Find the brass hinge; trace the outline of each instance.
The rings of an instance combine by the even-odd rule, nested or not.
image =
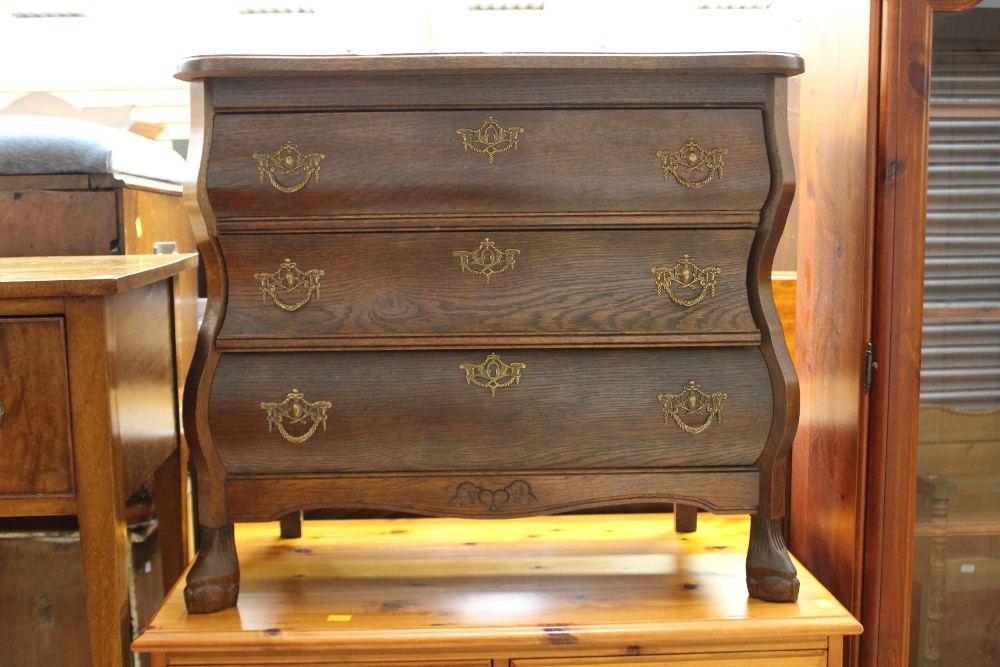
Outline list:
[[[874,371],[878,368],[877,363],[874,359],[874,350],[873,343],[868,342],[865,354],[864,385],[864,391],[865,395],[870,395],[873,379]]]

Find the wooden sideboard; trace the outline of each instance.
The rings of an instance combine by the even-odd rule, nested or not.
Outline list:
[[[785,115],[787,78],[802,71],[801,59],[787,54],[611,55],[568,56],[204,57],[185,61],[178,76],[192,82],[194,119],[191,158],[199,165],[198,180],[186,189],[208,281],[208,306],[185,396],[185,419],[198,481],[201,551],[186,580],[189,610],[213,613],[237,603],[240,569],[232,537],[234,522],[271,520],[305,508],[373,508],[441,516],[492,518],[543,514],[636,502],[661,502],[753,516],[745,584],[755,598],[794,601],[799,587],[779,529],[786,496],[787,458],[798,415],[798,388],[771,293],[771,264],[795,186]]]
[[[20,258],[0,258],[0,517],[77,516],[80,530],[92,660],[94,667],[121,667],[127,663],[129,635],[125,501],[150,476],[164,477],[174,483],[160,485],[164,498],[160,512],[182,508],[178,445],[173,334],[173,276],[197,266],[196,254],[152,255]],[[184,543],[174,540],[172,559],[184,563]],[[181,516],[163,517],[180,526]]]
[[[242,560],[242,591],[238,606],[212,615],[187,614],[180,582],[132,649],[152,654],[154,666],[376,667],[796,667],[841,667],[843,636],[860,633],[861,627],[804,568],[799,567],[801,590],[797,603],[773,604],[749,598],[742,584],[750,522],[744,517],[703,516],[697,533],[676,534],[663,515],[570,515],[489,522],[457,519],[306,521],[301,539],[280,539],[277,524],[240,524],[235,529]]]

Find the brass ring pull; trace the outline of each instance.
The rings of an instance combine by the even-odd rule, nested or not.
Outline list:
[[[515,256],[521,252],[517,249],[511,249],[499,250],[493,242],[486,238],[475,251],[453,251],[453,256],[459,257],[462,271],[468,271],[485,277],[488,285],[492,276],[513,268],[515,263]]]
[[[297,264],[286,258],[275,273],[256,273],[253,277],[259,281],[262,294],[262,300],[266,301],[268,296],[282,309],[289,312],[297,310],[306,304],[314,295],[318,300],[320,293],[320,277],[324,275],[324,270],[312,269],[304,272],[297,268]],[[279,298],[279,293],[285,295],[304,292],[305,296],[293,303],[288,303]]]
[[[715,295],[716,275],[722,272],[720,268],[712,266],[703,269],[696,266],[690,256],[686,254],[671,267],[652,267],[651,272],[654,273],[658,296],[665,290],[673,302],[684,307],[691,307],[701,302],[707,294]],[[683,299],[674,289],[695,291],[700,289],[700,293],[690,299]]]
[[[675,151],[660,150],[655,154],[663,160],[664,179],[669,181],[669,176],[673,176],[679,184],[691,188],[700,188],[710,182],[716,175],[721,180],[723,176],[723,159],[728,153],[727,149],[704,150],[692,136],[679,150]],[[687,177],[698,174],[705,174],[700,180],[694,180]]]
[[[490,389],[493,398],[498,388],[504,388],[519,383],[521,371],[526,368],[526,364],[520,363],[505,364],[496,353],[489,355],[482,364],[465,363],[458,366],[466,372],[467,384],[473,384],[480,387]]]
[[[281,403],[271,403],[261,402],[261,407],[267,414],[269,434],[275,426],[285,440],[295,443],[303,443],[313,436],[320,424],[326,431],[327,423],[326,410],[332,407],[331,403],[324,401],[310,403],[304,400],[304,395],[294,388]],[[307,432],[299,436],[292,436],[285,428],[283,422],[284,417],[288,419],[290,424],[305,423],[308,419],[312,423]]]
[[[676,424],[687,433],[700,434],[708,428],[714,419],[721,423],[723,403],[728,397],[726,393],[714,393],[710,395],[703,392],[698,384],[693,380],[678,394],[662,394],[657,397],[662,404],[663,410],[664,422],[669,424],[669,419],[673,419]],[[689,426],[682,417],[699,416],[706,415],[705,421],[701,424],[696,426]]]
[[[318,183],[321,160],[325,158],[324,154],[316,152],[305,154],[301,153],[295,144],[288,141],[275,154],[256,153],[252,156],[258,163],[261,183],[267,177],[273,187],[284,193],[293,193],[303,189],[312,177]],[[276,170],[284,177],[304,174],[304,178],[298,182],[290,185],[283,185],[276,176]]]
[[[510,149],[517,149],[519,136],[524,132],[524,128],[516,127],[503,128],[501,124],[490,115],[479,129],[459,129],[455,131],[462,136],[464,151],[472,150],[488,156],[490,164],[493,164],[495,155]]]

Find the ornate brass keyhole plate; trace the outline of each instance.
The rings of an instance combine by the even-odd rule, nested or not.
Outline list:
[[[261,408],[266,412],[268,423],[268,431],[272,432],[276,426],[279,432],[287,441],[295,443],[303,443],[313,436],[320,424],[326,431],[327,425],[327,419],[326,410],[332,407],[331,403],[325,401],[309,402],[304,399],[304,395],[294,388],[281,403],[261,402]],[[289,424],[311,423],[308,430],[300,436],[293,436],[284,428],[283,419],[288,419]]]
[[[488,156],[491,165],[496,155],[511,149],[517,150],[519,136],[524,132],[524,128],[516,127],[504,128],[494,117],[489,116],[479,129],[456,129],[457,134],[461,135],[465,151],[471,150]]]
[[[520,363],[505,364],[497,354],[490,354],[482,364],[465,363],[458,366],[466,372],[467,383],[490,389],[493,398],[498,388],[504,388],[519,383],[522,371],[526,368],[526,364]]]
[[[305,154],[299,151],[296,144],[288,141],[276,152],[272,154],[264,153],[256,153],[252,156],[258,163],[261,183],[266,176],[273,187],[284,193],[294,193],[304,188],[311,178],[315,181],[319,182],[320,162],[325,158],[324,154],[316,152]]]
[[[488,285],[492,276],[513,268],[515,263],[515,256],[521,252],[517,249],[511,249],[499,250],[493,242],[487,237],[475,251],[453,251],[453,256],[459,257],[462,271],[466,271],[480,275],[485,276]]]
[[[686,307],[691,307],[701,302],[708,293],[715,297],[716,276],[722,272],[720,268],[712,266],[700,269],[686,253],[673,267],[652,267],[651,271],[654,275],[657,289],[657,295],[661,295],[665,291],[674,303]],[[685,292],[694,298],[682,298]]]
[[[275,273],[256,273],[253,277],[259,281],[263,302],[269,297],[282,309],[289,312],[297,310],[306,304],[314,295],[318,300],[320,293],[320,279],[324,274],[324,270],[314,269],[302,272],[295,263],[286,258]],[[283,297],[293,296],[299,300],[293,302],[284,301]]]
[[[662,394],[657,397],[662,404],[665,423],[669,423],[671,419],[682,429],[688,433],[699,434],[707,430],[713,420],[721,422],[723,403],[729,396],[724,393],[705,394],[693,379],[679,394]],[[684,419],[696,418],[700,420],[704,416],[703,423],[693,426],[688,424]]]
[[[678,183],[688,188],[701,188],[717,176],[721,180],[723,176],[723,158],[728,154],[728,150],[723,148],[711,150],[706,150],[691,137],[678,151],[661,150],[655,154],[663,160],[664,179],[668,181],[671,174]]]

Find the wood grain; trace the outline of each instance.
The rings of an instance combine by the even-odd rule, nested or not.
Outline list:
[[[863,392],[865,344],[871,339],[872,249],[878,80],[878,8],[866,0],[836,3],[810,3],[805,14],[806,37],[803,54],[810,66],[801,78],[800,143],[798,154],[799,248],[798,252],[795,361],[801,384],[802,408],[799,430],[792,451],[791,498],[789,548],[847,608],[860,617],[863,560],[867,557],[864,538],[868,399]],[[857,665],[857,642],[848,649],[848,664]],[[881,368],[883,348],[876,346],[877,361]]]
[[[119,246],[120,233],[116,193],[112,191],[63,191],[26,189],[22,190],[0,190],[0,218],[5,221],[0,230],[0,253],[4,257],[60,256],[65,255],[103,255],[120,253],[125,250]]]
[[[770,387],[760,352],[752,347],[702,350],[492,350],[484,351],[224,354],[215,376],[208,413],[215,444],[228,472],[281,474],[347,471],[525,470],[534,469],[752,465],[760,454],[770,422]],[[300,445],[289,443],[275,430],[270,433],[262,402],[282,402],[294,388],[303,392],[306,401],[329,401],[327,426]],[[679,394],[690,381],[696,381],[705,393],[726,392],[721,424],[713,422],[702,434],[685,433],[672,419],[666,422],[658,394]],[[481,364],[495,351],[505,363],[526,363],[518,384],[495,391],[468,384],[460,363]],[[308,430],[310,423],[287,427],[295,437]],[[692,426],[705,422],[705,413],[687,418]]]
[[[487,236],[499,251],[516,248],[513,267],[489,278],[462,269],[455,251],[476,252],[487,237],[476,233],[290,235],[262,244],[259,235],[222,236],[219,241],[226,256],[230,292],[229,309],[218,340],[221,347],[231,339],[291,338],[300,340],[354,336],[450,334],[673,334],[680,344],[697,344],[704,333],[738,333],[757,335],[746,292],[745,267],[753,234],[751,230],[714,231],[694,236],[688,231],[572,232],[516,232],[498,228]],[[269,297],[263,300],[259,274],[275,273],[287,257],[302,271],[321,269],[320,295],[295,312],[285,312]],[[653,267],[671,268],[687,254],[699,268],[719,267],[715,288],[690,308],[674,303],[666,292],[658,294]],[[679,299],[694,300],[704,291],[701,285],[682,290],[674,280],[673,287]],[[282,301],[297,303],[305,293],[277,290]]]
[[[216,216],[392,215],[422,213],[485,213],[707,210],[759,211],[768,188],[768,174],[759,112],[751,110],[510,110],[486,108],[480,110],[416,112],[363,112],[312,114],[221,114],[216,120],[216,137],[208,167],[207,191]],[[684,187],[671,176],[665,180],[659,151],[679,151],[691,136],[707,150],[726,149],[723,176],[699,188]],[[303,153],[323,153],[319,177],[292,194],[279,191],[260,172],[254,154],[275,154],[289,140]],[[522,127],[517,147],[496,155],[492,165],[487,156],[464,148],[458,128],[478,130],[492,116],[504,127]],[[303,172],[283,177],[279,169],[275,176],[287,187],[302,182]],[[700,181],[706,172],[689,175]]]
[[[73,257],[0,257],[0,273],[3,277],[0,287],[0,298],[22,298],[72,296],[94,296],[116,294],[164,279],[197,265],[197,254],[177,255],[89,256]]]
[[[751,653],[756,658],[775,658],[788,652],[823,653],[843,635],[860,632],[860,625],[803,569],[800,602],[780,605],[748,600],[742,585],[748,531],[746,518],[704,517],[705,530],[678,537],[663,515],[534,518],[495,522],[424,519],[305,523],[301,540],[279,540],[276,524],[237,525],[237,538],[244,564],[240,608],[209,615],[188,615],[177,589],[135,643],[134,650],[160,653],[185,664],[207,665],[292,664],[451,664],[491,657],[496,665],[562,659],[572,664],[658,665],[687,657],[689,664],[714,665],[713,653]]]
[[[544,473],[517,471],[508,473],[471,471],[466,473],[349,475],[301,475],[282,480],[265,475],[232,477],[226,483],[226,493],[235,509],[230,518],[234,521],[268,521],[276,519],[290,510],[330,508],[343,509],[375,508],[423,515],[497,519],[619,506],[626,503],[689,503],[718,513],[750,513],[756,507],[759,475],[751,469],[718,471],[677,469],[670,471],[627,470],[602,473],[584,472]],[[515,496],[518,487],[527,495]]]
[[[54,495],[70,496],[74,494],[73,456],[70,432],[69,394],[64,323],[61,317],[32,317],[0,319],[0,404],[3,414],[0,418],[0,498],[23,496]]]

